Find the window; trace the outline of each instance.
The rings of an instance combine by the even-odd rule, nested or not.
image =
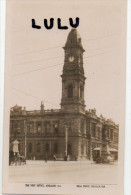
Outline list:
[[[32,150],[32,143],[29,143],[29,151],[31,154]]]
[[[97,138],[101,139],[100,138],[100,129],[101,128],[97,127]]]
[[[84,153],[84,145],[82,143],[81,148],[81,155],[85,154]]]
[[[49,151],[49,144],[47,142],[45,148],[46,153],[50,152]]]
[[[40,133],[41,131],[41,125],[42,124],[38,123],[37,128],[37,132]]]
[[[81,123],[80,130],[81,128],[81,133],[84,133],[84,120],[82,120]]]
[[[114,133],[114,142],[117,143],[118,143],[118,134],[116,133]]]
[[[37,143],[37,152],[40,153],[41,149],[41,144],[39,143]]]
[[[54,133],[57,134],[58,132],[58,127],[59,129],[58,125],[59,127],[58,122],[54,124]]]
[[[71,144],[68,144],[68,155],[71,155],[72,153],[72,148]]]
[[[113,140],[113,129],[110,129],[110,139]]]
[[[83,98],[83,88],[81,84],[80,89],[80,98]]]
[[[72,98],[73,96],[73,87],[74,86],[70,85],[68,87],[68,98]]]
[[[33,133],[34,132],[34,128],[32,123],[28,124],[28,131],[29,133]]]
[[[54,143],[54,154],[57,154],[58,152],[58,144],[56,143]]]
[[[105,132],[104,137],[105,138],[109,138],[109,129],[107,127],[104,132]]]
[[[50,121],[45,121],[44,123],[45,133],[50,133]]]
[[[95,123],[92,123],[92,137],[95,137],[96,136],[95,127]]]

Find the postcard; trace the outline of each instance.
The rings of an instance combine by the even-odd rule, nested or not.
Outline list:
[[[5,64],[5,88],[4,111],[3,170],[3,193],[8,194],[66,194],[115,195],[123,194],[124,178],[124,147],[125,125],[125,85],[126,77],[125,73],[126,67],[126,0],[66,0],[68,1],[58,0],[7,0],[6,7],[6,31]]]

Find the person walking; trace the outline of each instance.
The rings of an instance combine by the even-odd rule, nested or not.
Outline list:
[[[47,159],[47,154],[45,154],[45,161],[47,164],[48,157]]]
[[[55,153],[53,157],[54,161],[56,161],[56,157]]]

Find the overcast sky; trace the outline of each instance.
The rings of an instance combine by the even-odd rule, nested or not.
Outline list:
[[[60,75],[62,74],[64,59],[64,51],[62,47],[65,45],[68,34],[72,28],[69,25],[69,19],[71,16],[74,20],[78,16],[80,19],[80,23],[77,29],[82,39],[82,43],[85,50],[84,57],[84,67],[86,79],[85,92],[85,97],[86,109],[95,108],[98,115],[102,114],[107,118],[111,118],[117,122],[120,122],[120,113],[122,109],[121,105],[123,104],[122,100],[124,95],[123,90],[123,77],[125,66],[121,54],[123,46],[122,41],[122,35],[121,31],[122,27],[122,9],[120,0],[112,1],[93,0],[73,1],[36,1],[23,1],[25,0],[17,1],[10,0],[8,3],[7,12],[7,20],[6,57],[6,71],[10,79],[11,96],[8,98],[10,107],[11,107],[17,104],[23,107],[25,106],[27,110],[40,110],[40,101],[44,101],[45,109],[56,109],[60,108],[62,83]],[[44,28],[43,21],[44,18],[51,19],[53,16],[55,20],[55,24],[53,30],[47,30]],[[57,27],[57,18],[62,18],[62,25],[66,25],[70,28],[67,30],[59,30]],[[32,18],[36,19],[37,24],[43,27],[39,30],[31,28],[31,20]]]

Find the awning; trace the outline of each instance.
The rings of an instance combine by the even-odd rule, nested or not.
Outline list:
[[[118,150],[113,148],[109,148],[109,151],[114,152],[118,152]]]
[[[99,151],[100,151],[100,148],[98,147],[96,148],[95,148],[92,150]]]
[[[109,148],[109,151],[112,152],[118,152],[118,150],[114,148]],[[96,148],[92,149],[95,151],[100,151],[100,147],[98,147]]]

